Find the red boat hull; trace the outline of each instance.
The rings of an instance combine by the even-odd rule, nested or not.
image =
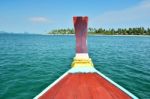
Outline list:
[[[131,97],[121,90],[114,85],[109,82],[104,78],[99,75],[100,74],[94,73],[70,73],[66,76],[50,89],[41,96],[40,95],[39,99],[132,99]]]

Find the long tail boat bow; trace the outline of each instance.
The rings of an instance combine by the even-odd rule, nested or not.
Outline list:
[[[72,63],[72,66],[70,70],[69,70],[59,78],[53,83],[50,85],[34,98],[35,99],[138,99],[137,97],[130,92],[113,81],[100,72],[95,69],[92,61],[88,54],[87,43],[87,32],[88,18],[87,16],[81,17],[83,16],[75,16],[74,18],[73,16],[73,21],[75,30],[76,42],[76,54]]]

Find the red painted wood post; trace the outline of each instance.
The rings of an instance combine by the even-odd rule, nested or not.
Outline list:
[[[85,17],[79,16],[74,16],[73,19],[74,26],[75,30],[76,40],[76,53],[88,53],[87,46],[87,35],[88,27],[87,29],[88,22],[88,18],[86,15]]]

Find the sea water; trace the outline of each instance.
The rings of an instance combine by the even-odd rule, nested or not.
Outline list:
[[[64,73],[71,68],[71,64],[74,56],[75,56],[75,39],[74,35],[37,35],[15,34],[0,34],[0,99],[31,99],[38,94],[45,88],[53,82]],[[95,68],[104,74],[117,83],[125,88],[138,97],[144,99],[150,99],[150,36],[88,36],[88,48],[89,56],[91,57],[94,64]]]

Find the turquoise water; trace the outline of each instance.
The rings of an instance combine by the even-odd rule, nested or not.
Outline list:
[[[70,65],[75,54],[75,40],[74,36],[58,36],[38,35],[34,35],[0,34],[0,99],[30,99],[34,97],[55,80],[70,68]],[[142,99],[150,99],[150,37],[124,36],[89,36],[88,41],[89,54],[98,70],[119,84],[124,87],[137,96]]]

